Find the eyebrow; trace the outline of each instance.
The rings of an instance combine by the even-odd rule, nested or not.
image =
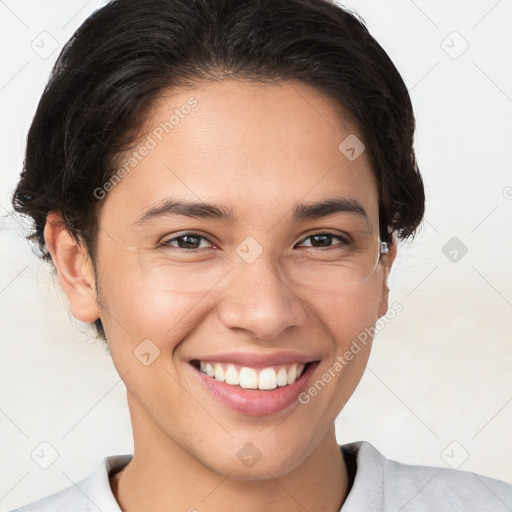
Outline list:
[[[180,216],[192,218],[225,220],[230,223],[235,223],[238,217],[232,209],[223,205],[196,201],[187,201],[175,199],[170,197],[146,210],[133,225],[140,225],[157,218],[165,217]],[[353,198],[339,197],[333,197],[318,202],[300,203],[295,204],[292,210],[292,222],[317,219],[340,213],[348,213],[357,215],[368,221],[368,215],[359,201]]]

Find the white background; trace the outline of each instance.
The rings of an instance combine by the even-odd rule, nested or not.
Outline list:
[[[416,152],[426,186],[427,212],[423,229],[412,245],[402,243],[391,280],[391,303],[398,300],[404,308],[376,337],[368,368],[356,392],[336,421],[339,443],[365,439],[389,457],[406,463],[456,467],[512,482],[512,271],[512,30],[512,0],[386,0],[353,0],[344,4],[357,11],[396,64],[410,90],[417,120]],[[110,454],[131,453],[132,441],[124,387],[101,343],[93,339],[93,331],[70,318],[64,296],[50,276],[47,265],[35,258],[17,219],[11,215],[10,197],[22,165],[25,136],[57,52],[83,21],[102,1],[4,0],[0,2],[1,69],[0,74],[1,135],[0,232],[1,395],[0,424],[0,510],[4,511],[57,491],[87,476],[99,459]],[[30,455],[45,440],[60,454],[48,469],[41,469]],[[469,250],[454,263],[442,251],[444,245],[456,236]],[[45,60],[31,48],[43,38],[48,52],[53,43],[59,48]]]

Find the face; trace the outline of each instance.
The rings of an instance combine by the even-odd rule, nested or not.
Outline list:
[[[371,339],[349,361],[344,355],[360,333],[374,324],[387,308],[387,277],[393,258],[387,254],[378,259],[378,188],[366,151],[353,160],[337,147],[350,135],[362,137],[339,113],[339,109],[316,89],[300,83],[262,84],[222,81],[191,90],[175,89],[160,98],[147,121],[146,130],[130,166],[130,150],[118,164],[129,163],[101,203],[97,249],[98,311],[104,325],[113,361],[127,388],[136,446],[156,454],[167,449],[187,455],[203,466],[239,479],[287,475],[320,446],[359,381],[368,360]],[[298,203],[310,204],[343,199],[331,212],[297,208]],[[251,471],[239,460],[253,449],[249,442],[263,455]],[[203,205],[195,209],[173,206],[170,201]],[[311,394],[307,391],[319,380],[325,383]],[[349,283],[364,274],[368,279]],[[175,119],[165,124],[177,109]],[[300,376],[294,381],[295,367]]]

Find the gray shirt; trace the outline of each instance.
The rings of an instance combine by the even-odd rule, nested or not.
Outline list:
[[[445,512],[512,512],[512,484],[473,473],[454,469],[431,466],[409,465],[388,459],[366,440],[340,445],[352,482],[349,492],[340,512],[422,512],[426,511]],[[131,460],[132,454],[105,457],[100,460],[90,475],[77,483],[61,491],[10,512],[121,512],[110,488],[109,475],[124,467]]]

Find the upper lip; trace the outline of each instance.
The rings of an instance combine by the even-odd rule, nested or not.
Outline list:
[[[278,351],[270,354],[252,353],[219,353],[208,355],[204,355],[193,358],[190,361],[196,360],[213,363],[228,363],[255,368],[261,368],[271,366],[275,366],[292,363],[307,363],[315,361],[321,358],[301,353],[289,351]]]

